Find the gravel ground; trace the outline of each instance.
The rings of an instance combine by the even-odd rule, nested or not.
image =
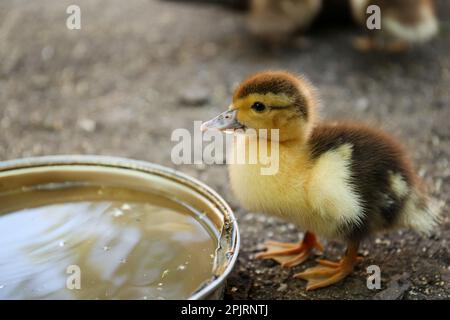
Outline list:
[[[306,266],[284,269],[272,262],[252,259],[264,240],[297,241],[301,235],[294,227],[281,221],[242,210],[229,191],[225,166],[176,166],[181,170],[209,184],[226,198],[235,210],[241,227],[242,249],[237,265],[228,282],[226,299],[446,299],[450,298],[450,233],[449,212],[450,172],[450,38],[448,30],[450,11],[449,2],[440,1],[445,28],[439,37],[425,47],[394,57],[376,53],[362,54],[351,49],[351,38],[359,33],[354,27],[334,25],[306,35],[306,44],[272,52],[259,46],[245,30],[244,13],[215,6],[200,6],[152,0],[106,0],[50,1],[2,0],[0,7],[0,160],[52,154],[96,154],[122,156],[154,162],[175,168],[170,159],[172,131],[177,128],[193,129],[193,120],[205,120],[227,107],[233,87],[245,76],[261,69],[280,68],[304,74],[317,86],[321,94],[323,118],[327,119],[348,118],[364,121],[381,127],[401,138],[409,149],[420,173],[429,185],[433,196],[445,202],[445,221],[435,235],[425,238],[408,231],[398,231],[368,239],[360,250],[366,258],[354,274],[338,285],[313,292],[305,292],[305,282],[291,277]],[[70,31],[65,26],[65,7],[75,2],[82,8],[82,29]],[[367,290],[365,268],[372,264],[380,265],[382,273],[382,290]],[[344,249],[343,243],[329,242],[325,254],[328,258],[337,259]]]

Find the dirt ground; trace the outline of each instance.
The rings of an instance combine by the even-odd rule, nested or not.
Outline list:
[[[176,168],[209,184],[229,201],[237,215],[241,229],[242,247],[237,265],[228,282],[226,299],[450,299],[450,229],[449,216],[450,172],[449,160],[450,152],[450,3],[440,0],[443,27],[440,36],[429,44],[401,56],[390,56],[378,53],[362,54],[352,49],[351,38],[359,33],[355,27],[335,25],[306,35],[306,45],[275,51],[264,49],[246,32],[243,13],[216,6],[201,6],[151,0],[79,0],[75,1],[57,0],[1,0],[0,5],[0,160],[52,154],[96,154],[120,156],[149,161]],[[291,275],[314,264],[313,260],[292,270],[284,269],[272,262],[253,259],[264,240],[297,241],[301,235],[293,226],[276,219],[243,210],[230,193],[225,166],[175,166],[171,161],[171,132],[177,128],[193,129],[193,120],[205,120],[228,107],[233,87],[248,74],[259,70],[280,68],[306,75],[318,88],[321,94],[323,119],[351,118],[377,125],[401,138],[410,151],[420,174],[429,185],[433,196],[445,202],[445,221],[433,236],[426,238],[405,230],[376,236],[366,241],[360,251],[366,258],[354,274],[338,285],[313,292],[305,292],[305,283]],[[82,9],[82,30],[68,30],[65,25],[67,5],[77,3]],[[373,264],[379,265],[382,273],[382,290],[369,290],[366,286],[366,267]],[[324,256],[335,259],[343,253],[343,243],[329,242]]]

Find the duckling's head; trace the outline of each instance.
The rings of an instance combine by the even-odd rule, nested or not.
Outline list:
[[[243,81],[236,90],[228,110],[202,125],[203,130],[212,129],[218,129],[223,131],[241,129],[255,129],[257,135],[260,129],[266,129],[270,138],[272,129],[279,129],[279,141],[297,140],[304,141],[308,138],[314,123],[316,102],[315,90],[307,80],[283,71],[269,71],[256,74]]]

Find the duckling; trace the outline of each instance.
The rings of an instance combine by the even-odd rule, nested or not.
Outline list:
[[[434,37],[438,32],[438,20],[435,13],[435,5],[433,0],[351,0],[351,7],[353,15],[357,22],[365,27],[368,16],[366,13],[367,8],[372,5],[376,5],[380,8],[381,16],[381,30],[371,30],[371,34],[369,37],[359,38],[354,43],[356,48],[366,51],[374,49],[379,49],[394,52],[400,52],[404,51],[413,45],[423,43]]]
[[[270,241],[266,243],[267,251],[259,254],[259,258],[276,260],[286,267],[293,267],[303,262],[316,250],[323,251],[318,235],[329,239],[340,239],[347,242],[347,252],[340,261],[318,260],[318,265],[294,276],[308,281],[307,290],[317,289],[339,282],[352,272],[355,266],[361,259],[358,255],[358,247],[361,241],[375,232],[398,227],[407,227],[428,234],[438,225],[438,210],[434,209],[405,152],[399,142],[384,132],[361,124],[349,122],[336,123],[320,122],[316,116],[318,100],[315,88],[304,78],[282,71],[269,71],[256,74],[243,82],[235,92],[229,109],[215,118],[203,123],[202,130],[214,129],[232,131],[246,138],[250,129],[278,130],[278,136],[272,140],[270,134],[258,135],[257,144],[267,135],[266,144],[278,143],[279,170],[273,175],[262,175],[260,169],[266,164],[261,161],[229,164],[229,176],[232,190],[239,201],[248,211],[259,212],[280,217],[296,225],[305,232],[304,237],[299,243],[286,243]],[[233,150],[236,154],[248,152],[251,139],[236,139]]]
[[[322,5],[322,0],[251,0],[250,7],[250,12],[248,16],[248,22],[249,30],[258,37],[272,44],[279,44],[286,41],[294,32],[305,29],[311,24],[313,20],[318,14]]]

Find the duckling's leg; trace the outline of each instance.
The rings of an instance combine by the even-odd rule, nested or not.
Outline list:
[[[359,242],[350,242],[347,249],[346,255],[338,262],[334,262],[326,260],[318,260],[319,266],[307,269],[303,272],[295,274],[294,277],[300,278],[308,281],[306,290],[313,290],[331,285],[340,281],[350,274],[351,274],[356,264],[363,259],[357,255]]]
[[[387,43],[385,47],[385,51],[389,53],[397,54],[400,53],[405,53],[409,48],[409,44],[403,41],[392,41],[388,43]]]
[[[352,42],[353,42],[353,47],[357,50],[361,52],[368,52],[376,50],[378,46],[374,38],[369,36],[363,36],[359,37],[355,37]]]
[[[320,251],[323,251],[323,247],[318,241],[315,235],[310,232],[306,232],[302,241],[298,243],[287,243],[271,241],[267,241],[265,244],[268,251],[260,253],[255,258],[272,259],[278,262],[284,267],[292,267],[300,264],[304,262],[309,256],[313,248],[315,248]]]

